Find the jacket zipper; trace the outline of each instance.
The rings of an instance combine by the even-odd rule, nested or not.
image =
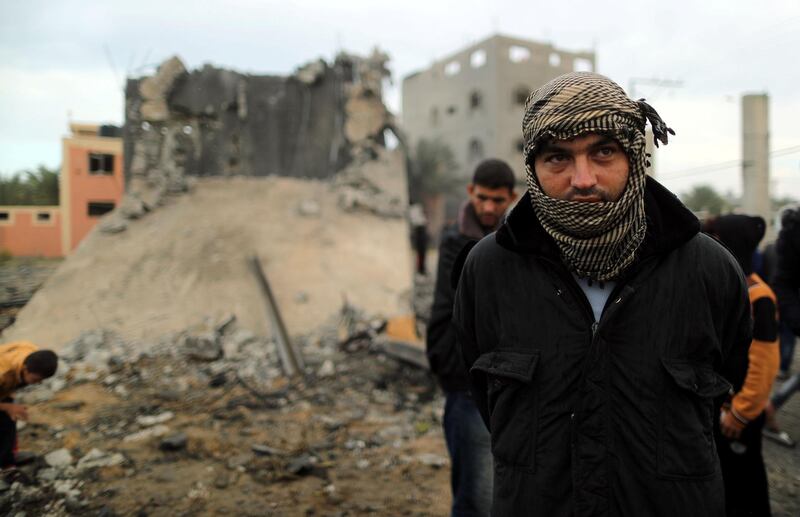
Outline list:
[[[622,303],[635,290],[629,285],[629,281],[636,274],[649,259],[639,263],[629,274],[625,276],[625,280],[619,282],[612,291],[604,307],[599,321],[594,321],[594,314],[586,296],[563,265],[541,256],[544,261],[549,263],[571,292],[573,296],[584,309],[584,315],[590,323],[591,336],[589,350],[590,355],[596,344],[597,336],[601,323],[606,324]],[[579,480],[577,478],[578,455],[577,446],[577,429],[576,418],[577,410],[573,409],[570,414],[571,462],[573,501],[578,502],[578,494],[577,489]]]

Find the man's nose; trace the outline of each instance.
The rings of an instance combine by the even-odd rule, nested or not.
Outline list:
[[[578,189],[585,189],[593,187],[598,183],[591,162],[587,156],[576,156],[574,163],[575,169],[571,179],[571,187]]]

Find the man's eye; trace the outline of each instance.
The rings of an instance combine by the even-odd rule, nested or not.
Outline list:
[[[608,157],[613,155],[616,151],[616,149],[612,147],[603,147],[598,150],[598,155],[604,157]]]
[[[554,155],[547,156],[545,160],[546,162],[553,163],[560,163],[566,160],[566,156],[563,154],[552,154]]]

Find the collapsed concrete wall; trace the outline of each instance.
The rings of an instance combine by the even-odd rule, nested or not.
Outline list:
[[[329,178],[360,156],[375,157],[377,148],[383,148],[383,130],[394,127],[393,117],[382,102],[382,81],[389,76],[387,55],[377,50],[365,58],[341,52],[331,65],[320,59],[298,68],[291,76],[250,75],[208,66],[190,72],[176,56],[159,65],[156,75],[128,80],[126,91],[126,122],[124,127],[126,191],[141,200],[147,208],[158,204],[163,194],[187,190],[187,176],[262,176],[275,175],[308,178]]]

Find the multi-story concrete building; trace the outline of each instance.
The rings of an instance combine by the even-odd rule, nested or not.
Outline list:
[[[117,127],[74,123],[70,125],[71,134],[62,139],[63,159],[59,182],[59,206],[0,206],[0,250],[15,256],[59,257],[69,254],[98,222],[100,217],[113,209],[119,204],[124,192],[122,141]]]
[[[542,43],[500,35],[495,35],[435,62],[428,69],[411,74],[402,80],[402,122],[412,148],[422,139],[439,139],[451,148],[463,177],[468,178],[477,163],[482,159],[491,157],[505,160],[513,167],[518,178],[524,177],[522,154],[521,123],[525,102],[530,92],[557,76],[576,70],[595,71],[595,56],[593,52],[572,52],[559,49],[549,43]]]

